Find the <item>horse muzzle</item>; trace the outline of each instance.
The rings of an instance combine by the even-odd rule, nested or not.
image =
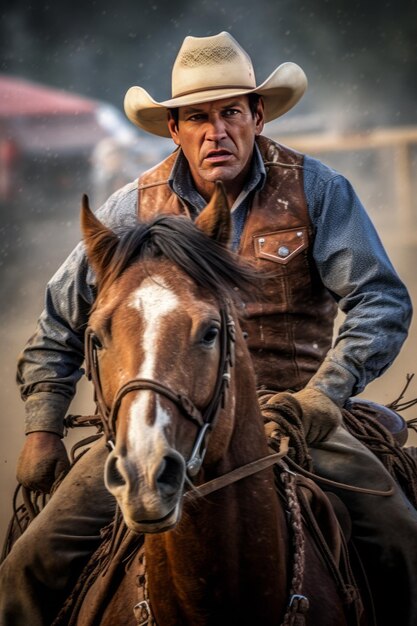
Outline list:
[[[174,450],[169,450],[159,459],[144,465],[118,453],[116,449],[110,453],[105,466],[105,483],[107,488],[116,498],[128,527],[135,532],[157,533],[167,530],[175,525],[179,519],[181,510],[181,501],[186,471],[186,467],[183,457]]]

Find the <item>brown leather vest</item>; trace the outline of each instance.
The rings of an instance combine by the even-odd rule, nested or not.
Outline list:
[[[267,178],[263,189],[255,193],[242,234],[239,253],[253,263],[264,277],[262,298],[246,302],[242,327],[248,334],[248,343],[258,380],[258,385],[277,390],[302,388],[319,367],[331,345],[334,320],[337,308],[334,300],[321,282],[312,255],[313,232],[308,213],[303,184],[303,156],[264,137],[258,137],[257,142],[266,166]],[[172,192],[167,181],[177,155],[176,151],[165,160],[139,178],[138,213],[141,220],[150,220],[158,213],[189,214],[186,204]]]

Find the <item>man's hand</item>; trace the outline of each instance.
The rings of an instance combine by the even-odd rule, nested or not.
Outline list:
[[[342,424],[342,414],[340,409],[331,399],[318,389],[307,387],[295,393],[283,392],[272,395],[265,404],[262,405],[262,409],[268,410],[268,404],[272,409],[272,405],[278,408],[280,404],[285,405],[295,411],[301,420],[303,425],[307,443],[312,444],[317,443],[326,439],[338,425]]]
[[[36,491],[40,491],[44,493],[49,493],[53,484],[57,478],[64,475],[68,472],[70,465],[67,453],[64,445],[59,435],[48,432],[39,431],[28,434],[23,448],[18,459],[17,470],[17,479],[23,486]]]

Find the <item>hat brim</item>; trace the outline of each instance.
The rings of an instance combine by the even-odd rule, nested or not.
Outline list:
[[[289,111],[302,97],[307,87],[307,79],[303,70],[295,63],[287,62],[282,64],[258,87],[247,89],[221,88],[201,91],[160,102],[155,101],[143,87],[133,86],[127,91],[124,102],[125,113],[131,122],[147,132],[163,137],[170,137],[167,121],[167,109],[198,104],[255,93],[261,95],[264,101],[265,111],[265,121],[269,122]]]

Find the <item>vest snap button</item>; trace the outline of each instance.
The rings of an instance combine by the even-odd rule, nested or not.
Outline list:
[[[258,241],[261,246],[265,243],[265,239],[263,238],[259,238],[259,239]]]
[[[286,257],[289,255],[290,251],[287,246],[280,246],[278,249],[278,255],[281,257]]]
[[[302,231],[297,231],[297,237],[302,237],[303,234]]]

